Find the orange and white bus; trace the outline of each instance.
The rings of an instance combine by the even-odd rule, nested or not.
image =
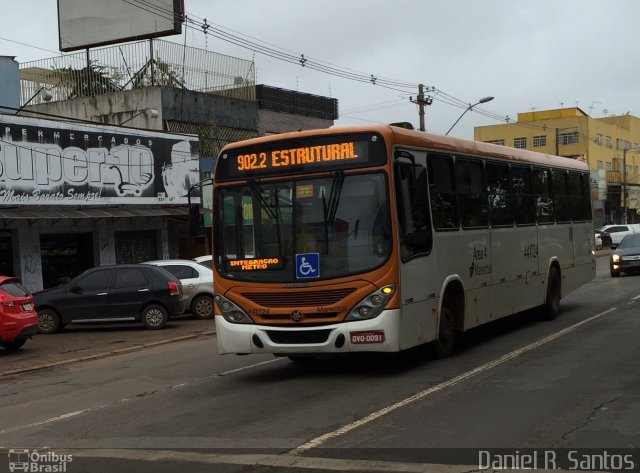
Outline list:
[[[440,357],[451,353],[455,335],[497,319],[537,306],[548,319],[557,317],[561,297],[594,278],[593,230],[588,166],[578,160],[389,126],[373,126],[296,132],[253,139],[225,146],[216,163],[213,191],[213,257],[216,331],[220,353],[271,353],[296,360],[313,355],[367,351],[394,352],[431,342]]]

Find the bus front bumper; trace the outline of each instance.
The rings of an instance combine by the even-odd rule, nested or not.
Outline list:
[[[282,354],[319,354],[361,352],[398,352],[400,344],[399,338],[400,314],[398,309],[393,310],[385,310],[378,316],[373,319],[312,327],[298,326],[273,326],[249,324],[236,324],[226,321],[222,316],[216,315],[215,320],[219,354],[233,353],[238,354],[265,353]]]

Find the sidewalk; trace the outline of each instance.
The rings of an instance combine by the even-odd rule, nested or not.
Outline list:
[[[0,348],[0,380],[5,376],[86,360],[95,359],[143,349],[150,346],[215,335],[214,319],[198,320],[186,316],[169,322],[164,330],[147,330],[139,324],[113,324],[89,325],[69,324],[63,331],[49,335],[36,334],[18,351],[9,354]]]

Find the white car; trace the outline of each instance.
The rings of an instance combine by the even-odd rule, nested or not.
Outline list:
[[[173,260],[163,260],[149,261],[144,263],[162,267],[178,278],[182,284],[183,293],[186,299],[191,312],[196,318],[203,319],[209,318],[213,316],[214,293],[213,290],[213,272],[210,268],[191,260],[175,259]]]
[[[640,233],[640,224],[622,224],[618,225],[606,225],[596,230],[596,234],[600,232],[601,245],[610,247],[614,250],[626,235],[634,233]],[[597,238],[596,240],[596,248],[597,246]]]
[[[193,259],[196,262],[210,269],[212,268],[212,255],[203,255],[205,256],[200,256]]]
[[[595,249],[597,250],[602,249],[603,246],[602,241],[601,235],[602,231],[600,229],[596,229],[595,231],[594,238]]]

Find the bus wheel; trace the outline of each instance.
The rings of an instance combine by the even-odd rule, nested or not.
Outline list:
[[[542,315],[544,320],[548,320],[548,321],[556,319],[559,313],[559,309],[561,296],[561,292],[560,279],[556,268],[551,268],[548,277],[546,299],[543,309]]]
[[[454,313],[447,307],[443,305],[441,312],[438,335],[437,339],[434,341],[433,346],[436,358],[443,358],[448,356],[453,352],[455,337],[455,322]]]

